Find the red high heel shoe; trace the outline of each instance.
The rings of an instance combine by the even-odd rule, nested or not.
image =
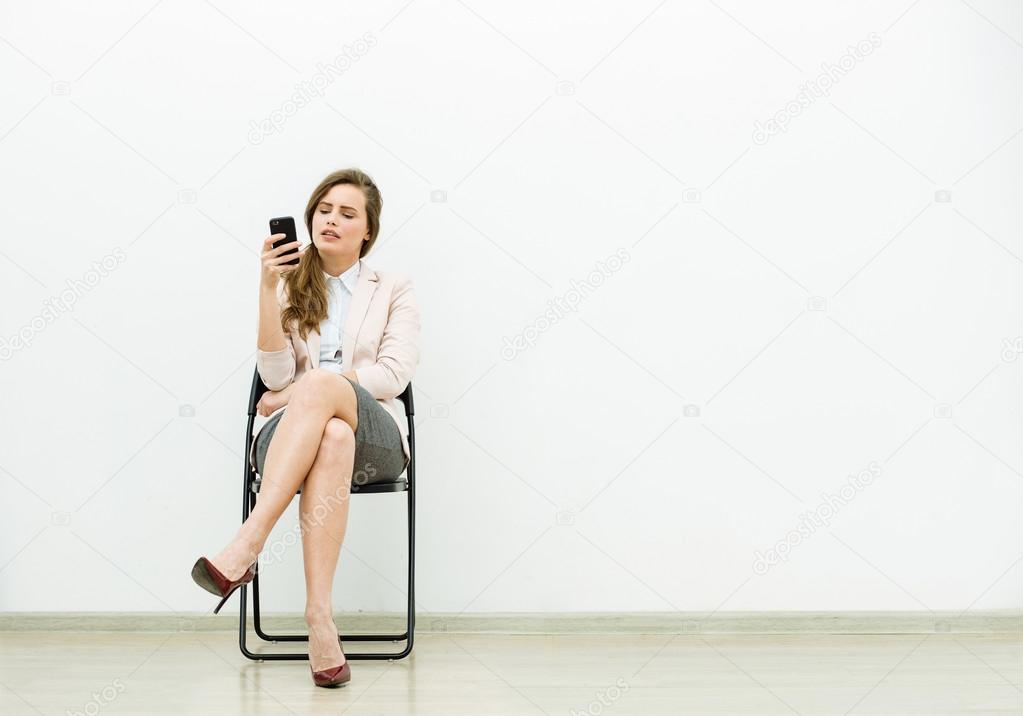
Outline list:
[[[341,666],[319,671],[313,671],[310,662],[310,667],[314,684],[319,687],[325,687],[330,688],[343,686],[350,681],[351,675],[348,659]],[[341,646],[341,639],[339,634],[339,646]]]
[[[224,575],[205,557],[200,557],[192,568],[191,575],[194,581],[202,588],[222,598],[212,613],[217,614],[227,600],[237,588],[251,582],[256,575],[258,560],[252,564],[244,574],[237,580],[231,580]]]

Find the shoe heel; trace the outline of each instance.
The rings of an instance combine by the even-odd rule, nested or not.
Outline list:
[[[192,568],[192,577],[195,582],[208,591],[222,598],[212,613],[217,614],[236,589],[253,581],[257,575],[258,567],[258,560],[250,565],[246,573],[236,580],[227,579],[206,557],[201,557]]]
[[[213,609],[213,614],[218,614],[221,609],[227,601],[233,594],[237,587],[236,587],[223,597],[217,606]]]

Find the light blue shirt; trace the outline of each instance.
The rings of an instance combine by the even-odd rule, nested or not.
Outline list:
[[[319,367],[341,374],[342,352],[341,348],[342,332],[360,272],[362,260],[360,258],[348,269],[336,277],[324,271],[324,276],[328,284],[328,315],[319,326],[320,342]]]

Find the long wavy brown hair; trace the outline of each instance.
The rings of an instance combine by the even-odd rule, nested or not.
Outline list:
[[[319,325],[328,316],[328,286],[323,274],[324,269],[321,257],[313,241],[303,253],[298,266],[284,275],[287,304],[282,311],[281,320],[283,330],[287,334],[290,326],[296,326],[302,339],[306,340],[310,331],[319,329]],[[331,173],[321,181],[311,194],[304,215],[307,230],[312,240],[312,221],[316,207],[333,186],[340,184],[349,184],[361,190],[365,198],[365,206],[369,239],[363,242],[360,251],[360,259],[368,253],[374,244],[379,233],[382,208],[382,197],[378,188],[369,175],[357,168],[348,168]]]

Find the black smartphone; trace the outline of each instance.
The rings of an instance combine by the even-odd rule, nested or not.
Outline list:
[[[295,222],[293,217],[283,217],[271,218],[269,222],[269,226],[271,234],[286,234],[285,238],[272,243],[274,248],[297,241],[297,235]],[[292,251],[286,252],[281,255],[286,256],[294,253],[296,257],[293,260],[286,262],[288,265],[299,264],[298,247]]]

